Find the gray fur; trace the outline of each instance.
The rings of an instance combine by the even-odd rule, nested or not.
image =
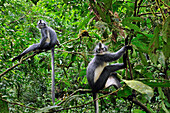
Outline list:
[[[115,85],[116,88],[120,88],[121,86],[120,82],[116,76],[115,75],[110,73],[115,73],[116,70],[122,69],[126,67],[124,63],[118,63],[111,65],[105,65],[108,63],[117,60],[124,54],[127,49],[126,50],[126,46],[122,47],[120,50],[115,53],[111,53],[107,52],[107,47],[104,45],[100,43],[96,46],[95,51],[96,52],[94,57],[89,64],[87,68],[87,72],[86,73],[87,79],[89,84],[92,89],[93,93],[93,98],[95,101],[97,94],[97,92],[102,89],[105,88],[106,83],[108,79],[113,80],[114,83],[111,85]],[[98,106],[97,101],[94,102],[95,106],[95,112],[98,113]],[[96,81],[95,78],[98,73],[100,75]],[[96,72],[96,70],[98,71],[100,72]]]
[[[39,50],[37,51],[46,50],[50,50],[51,48],[51,57],[52,61],[51,59],[52,71],[52,101],[54,105],[55,103],[55,80],[54,65],[54,49],[55,45],[59,45],[58,46],[60,45],[58,40],[57,39],[57,35],[55,31],[50,27],[48,27],[46,23],[42,20],[40,20],[39,22],[38,20],[37,26],[40,30],[41,34],[42,39],[41,37],[40,43],[37,43],[32,45],[21,53],[21,54],[14,58],[12,61],[14,61],[18,59],[20,60],[20,58],[29,52],[32,51]]]
[[[18,59],[20,60],[22,56],[23,56],[29,52],[32,51],[38,50],[42,50],[46,49],[44,50],[49,50],[55,46],[56,45],[60,46],[58,45],[60,45],[58,40],[57,39],[57,35],[55,31],[50,27],[48,27],[46,23],[42,20],[38,21],[37,25],[41,32],[42,39],[41,37],[40,43],[37,43],[32,45],[21,53],[21,54],[14,58],[13,59],[12,61],[14,61]],[[50,39],[50,42],[47,42],[47,40],[48,38]],[[49,37],[48,37],[48,34],[49,32]]]

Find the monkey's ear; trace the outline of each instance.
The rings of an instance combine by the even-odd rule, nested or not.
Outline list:
[[[45,22],[44,24],[43,22],[44,26],[46,26]]]
[[[98,45],[99,45],[99,48],[102,48],[102,43],[100,41]]]

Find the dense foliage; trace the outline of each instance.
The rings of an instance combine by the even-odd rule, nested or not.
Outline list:
[[[170,5],[167,0],[93,0],[21,0],[0,0],[0,7],[0,70],[0,113],[13,112],[51,112],[55,111],[66,112],[94,112],[94,108],[92,100],[92,96],[90,90],[86,77],[86,68],[88,64],[93,56],[94,45],[100,41],[109,46],[109,51],[113,52],[118,50],[125,45],[125,38],[126,40],[126,44],[132,45],[134,50],[132,54],[128,53],[128,68],[118,71],[120,77],[122,82],[123,88],[117,90],[113,87],[104,90],[99,93],[100,111],[105,113],[112,112],[123,112],[146,113],[144,112],[160,113],[164,112],[169,113],[167,109],[170,109],[170,69],[169,59],[170,53],[169,49],[170,47],[170,19],[169,15],[170,11]],[[51,55],[49,51],[25,58],[34,53],[32,52],[25,56],[22,62],[17,61],[11,62],[12,58],[18,55],[31,44],[38,43],[41,37],[40,33],[36,25],[39,19],[45,20],[56,32],[59,40],[62,45],[61,48],[55,48],[55,66],[56,106],[52,105],[51,98]],[[121,59],[116,62],[122,62],[122,57]]]

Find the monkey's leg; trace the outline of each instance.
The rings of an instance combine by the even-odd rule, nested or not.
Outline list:
[[[109,78],[111,78],[109,77],[113,75],[110,75],[111,73],[117,71],[117,70],[125,68],[124,63],[117,63],[115,64],[106,66],[101,74],[99,78],[94,85],[94,86],[93,90],[96,91],[98,91],[104,88],[105,87],[107,87],[105,85],[108,79]],[[112,79],[114,80],[113,83],[114,81],[116,86],[117,84],[117,87],[121,87],[121,85],[117,78],[115,77]]]
[[[29,47],[25,50],[19,55],[16,57],[12,59],[12,62],[18,59],[20,60],[22,56],[23,56],[29,52],[32,51],[39,49],[39,43],[35,44],[34,44]]]
[[[51,59],[52,73],[52,101],[54,105],[55,103],[55,77],[54,64],[54,47],[52,47],[51,50]]]

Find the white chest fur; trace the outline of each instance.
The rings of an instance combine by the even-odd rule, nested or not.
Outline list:
[[[94,83],[97,81],[101,74],[103,70],[107,64],[108,63],[104,63],[104,64],[96,68],[94,75]]]
[[[47,32],[47,36],[48,38],[46,40],[47,43],[50,43],[50,34],[48,30]]]

